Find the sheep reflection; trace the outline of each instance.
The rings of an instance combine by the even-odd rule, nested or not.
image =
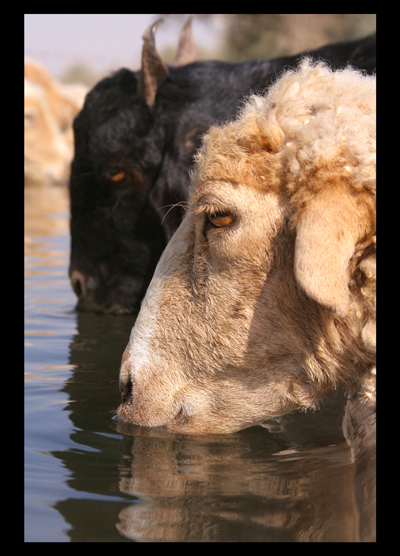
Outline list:
[[[362,445],[362,435],[357,430],[357,443],[351,433],[357,408],[352,407],[352,418],[348,417],[349,407],[343,408],[337,400],[317,413],[294,413],[269,424],[272,431],[275,423],[280,431],[272,434],[266,428],[254,427],[236,434],[193,438],[120,424],[120,432],[134,435],[127,450],[134,458],[125,459],[120,469],[120,491],[134,496],[139,500],[120,511],[117,527],[122,536],[139,541],[155,542],[182,541],[288,541],[338,541],[347,542],[375,540],[375,490],[374,427],[370,427],[369,446]],[[358,466],[361,448],[363,459],[363,471],[360,476]],[[342,418],[346,424],[346,439],[341,430]]]

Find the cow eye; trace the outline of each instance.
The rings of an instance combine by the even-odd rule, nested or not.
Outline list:
[[[226,227],[230,225],[234,219],[234,217],[232,213],[228,211],[220,211],[222,212],[217,212],[209,214],[208,217],[211,224],[215,227],[219,228]]]
[[[109,171],[107,174],[108,179],[116,183],[118,183],[122,181],[126,178],[126,174],[125,171],[121,170],[117,170],[115,171]]]

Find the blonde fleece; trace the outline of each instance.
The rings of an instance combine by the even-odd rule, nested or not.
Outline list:
[[[349,67],[342,70],[333,71],[323,63],[313,63],[306,57],[297,70],[288,71],[270,88],[265,96],[251,96],[236,121],[211,128],[203,140],[203,146],[196,157],[196,166],[192,174],[194,188],[208,179],[221,179],[246,182],[250,185],[277,189],[283,186],[291,196],[302,189],[317,192],[324,184],[319,180],[309,180],[320,170],[334,172],[336,181],[340,178],[347,182],[351,179],[351,187],[356,190],[368,191],[373,196],[376,190],[376,76],[367,76]],[[213,148],[208,148],[210,142]]]

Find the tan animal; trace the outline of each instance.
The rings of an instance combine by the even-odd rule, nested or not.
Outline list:
[[[332,391],[370,381],[370,373],[375,363],[375,343],[376,123],[376,79],[349,68],[337,72],[304,59],[297,71],[286,72],[264,97],[252,96],[236,121],[210,129],[197,156],[187,214],[160,259],[123,356],[120,374],[121,403],[117,415],[122,421],[147,426],[164,426],[171,430],[188,433],[232,432],[298,408],[315,408],[321,398]]]
[[[24,107],[25,116],[24,135],[25,184],[39,183],[43,184],[62,183],[68,183],[74,146],[72,125],[74,118],[83,105],[86,87],[79,85],[63,85],[54,80],[46,70],[39,63],[26,59],[24,68],[25,78]]]

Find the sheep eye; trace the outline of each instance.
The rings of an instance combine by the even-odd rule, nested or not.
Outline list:
[[[109,172],[108,171],[107,178],[116,183],[118,183],[122,181],[126,178],[126,174],[124,171],[120,170],[118,170]]]
[[[230,223],[231,224],[234,219],[234,218],[233,214],[228,211],[222,211],[220,212],[216,212],[209,215],[208,216],[210,223],[215,227],[219,228],[223,227],[227,227]]]

